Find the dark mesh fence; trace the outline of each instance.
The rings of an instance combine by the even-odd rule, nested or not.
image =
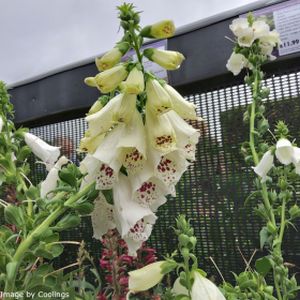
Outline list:
[[[159,211],[159,220],[155,226],[149,242],[161,255],[172,252],[176,247],[176,240],[171,228],[175,222],[175,217],[182,213],[192,220],[196,235],[199,241],[196,254],[200,259],[201,266],[218,278],[217,272],[209,258],[213,258],[227,280],[232,278],[230,271],[239,272],[246,268],[242,256],[249,260],[255,249],[259,247],[259,230],[261,225],[253,210],[255,203],[250,203],[244,207],[244,201],[252,190],[253,172],[250,167],[246,167],[243,158],[240,153],[240,144],[248,138],[248,128],[243,123],[243,114],[251,99],[250,92],[244,84],[232,84],[225,86],[206,90],[187,95],[188,100],[196,104],[198,112],[206,121],[193,125],[199,128],[202,134],[198,145],[196,161],[185,174],[178,185],[176,198],[171,198]],[[292,136],[296,138],[299,144],[300,136],[300,69],[287,71],[278,75],[274,75],[266,80],[266,84],[270,87],[271,92],[266,104],[267,113],[272,129],[276,120],[283,119],[289,125]],[[52,144],[61,145],[64,153],[73,160],[77,162],[81,159],[75,152],[79,141],[86,129],[85,119],[77,119],[40,127],[32,128],[31,132],[39,136]],[[92,238],[92,229],[89,221],[86,217],[79,228],[68,232],[64,234],[64,239],[71,240],[85,240],[89,249],[95,258],[99,257],[100,243]],[[287,261],[300,266],[300,244],[299,235],[293,228],[289,228],[284,247]],[[74,250],[68,247],[62,259],[65,264],[75,259]],[[42,166],[35,165],[34,176],[39,179],[46,175]]]

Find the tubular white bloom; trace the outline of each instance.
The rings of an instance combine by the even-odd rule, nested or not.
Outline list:
[[[253,167],[254,172],[262,178],[262,182],[265,182],[266,180],[267,174],[273,166],[274,164],[274,157],[272,154],[271,150],[268,150],[263,156],[260,161],[258,165],[255,167]]]
[[[174,111],[180,116],[184,119],[195,120],[199,119],[198,118],[196,114],[196,107],[193,103],[189,102],[182,97],[173,87],[165,83],[164,88],[166,90],[170,97],[173,108]]]
[[[114,185],[118,178],[118,173],[114,172],[115,171],[106,164],[93,157],[92,155],[88,154],[81,162],[80,166],[80,170],[82,174],[86,174],[86,175],[82,181],[81,188],[94,181],[95,179],[96,183],[96,189],[101,190],[106,190],[111,189]]]
[[[295,171],[299,176],[300,174],[300,148],[296,147],[293,147],[294,151],[293,156],[293,163],[295,167]]]
[[[86,120],[88,124],[89,128],[90,136],[97,136],[97,135],[105,133],[117,122],[115,117],[117,112],[119,109],[123,98],[123,94],[119,94],[112,99],[99,111],[93,114],[86,117]]]
[[[110,69],[104,71],[100,73],[95,76],[95,80],[98,88],[99,88],[102,93],[108,93],[116,89],[122,81],[126,78],[128,73],[127,72],[125,66],[121,64],[114,67]]]
[[[201,275],[197,272],[194,272],[194,281],[191,292],[191,299],[194,300],[204,299],[209,300],[226,300],[224,296],[216,285],[214,284],[208,279]]]
[[[127,125],[123,124],[120,124],[110,131],[106,136],[103,141],[94,153],[94,157],[106,164],[117,173],[123,164],[126,168],[129,175],[134,175],[138,170],[142,169],[145,162],[146,156],[145,133],[143,122],[141,116],[136,109],[132,116],[132,122]]]
[[[4,123],[2,118],[0,115],[0,132],[1,134]]]
[[[282,138],[278,140],[276,144],[276,149],[275,154],[277,158],[282,164],[287,165],[293,162],[294,148],[289,140],[285,139],[286,138]]]
[[[168,118],[165,114],[159,115],[154,114],[148,107],[148,102],[146,105],[146,126],[147,136],[149,140],[149,144],[155,149],[163,153],[168,153],[176,149],[176,136],[173,128]]]
[[[140,269],[129,272],[129,280],[128,285],[129,291],[133,292],[133,293],[137,292],[146,291],[151,288],[158,284],[163,278],[164,276],[162,273],[162,266],[164,263],[164,261],[159,261],[150,264]]]
[[[80,144],[79,148],[81,151],[85,151],[89,153],[93,153],[100,144],[102,141],[105,135],[106,134],[99,134],[95,136],[91,136],[89,135],[89,131],[86,131],[85,136],[80,140]]]
[[[137,67],[134,67],[129,74],[126,80],[126,81],[121,83],[121,88],[122,92],[130,94],[139,94],[143,92],[145,87],[144,84],[144,76],[142,71],[137,69]]]
[[[188,295],[188,291],[187,288],[185,288],[182,284],[181,286],[180,279],[181,278],[177,278],[174,283],[173,285],[172,292],[176,295]]]
[[[182,151],[186,159],[194,161],[195,159],[196,143],[197,145],[200,134],[199,131],[194,128],[186,122],[174,111],[169,111],[171,112],[166,113],[166,115],[172,126],[175,132],[176,136],[176,141],[177,141],[176,145],[178,150]]]
[[[137,97],[136,94],[120,94],[122,95],[122,99],[120,107],[116,113],[115,117],[118,122],[122,122],[127,123],[131,122],[132,116],[136,110],[136,101]]]
[[[57,185],[57,182],[59,178],[59,176],[58,174],[62,166],[68,163],[70,161],[64,156],[63,156],[59,158],[59,159],[56,163],[51,169],[47,175],[46,179],[41,183],[41,187],[40,192],[41,197],[43,197],[50,196],[47,198],[51,198],[51,194],[49,195],[48,193],[55,189]]]
[[[172,105],[170,97],[163,87],[161,85],[156,79],[148,79],[146,85],[147,100],[147,104],[148,108],[157,114],[162,114],[172,109]]]
[[[247,67],[248,63],[248,61],[245,57],[245,56],[239,53],[232,53],[226,65],[227,69],[232,72],[235,76],[239,74],[243,68]]]
[[[265,21],[261,20],[256,20],[258,21],[254,21],[252,25],[252,29],[254,34],[254,38],[257,39],[261,38],[265,36],[269,35],[270,31],[270,27],[269,26]]]
[[[60,154],[60,148],[58,147],[52,146],[48,144],[41,139],[34,135],[30,133],[25,133],[24,136],[26,144],[29,146],[34,154],[51,168],[57,160]]]
[[[97,239],[102,240],[103,235],[106,234],[108,230],[113,229],[117,226],[116,225],[114,219],[114,206],[106,202],[105,196],[100,192],[96,200],[95,198],[94,205],[94,210],[91,215],[92,224],[94,236],[93,237]]]
[[[95,63],[99,71],[103,71],[111,68],[117,64],[118,63],[119,63],[123,55],[121,51],[116,47],[105,53],[102,57],[98,57],[95,59]]]
[[[144,50],[144,55],[150,60],[156,63],[167,70],[174,70],[178,69],[185,58],[180,52],[167,50],[162,50],[154,48],[147,48],[149,49]]]

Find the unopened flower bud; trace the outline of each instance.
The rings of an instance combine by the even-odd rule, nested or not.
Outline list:
[[[144,27],[141,32],[141,36],[151,38],[156,38],[160,39],[172,37],[174,35],[175,31],[175,26],[172,20],[165,20],[161,21],[152,25]]]

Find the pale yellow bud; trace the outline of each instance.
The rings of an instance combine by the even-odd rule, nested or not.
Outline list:
[[[88,77],[84,79],[85,84],[91,87],[97,87],[97,83],[96,82],[95,77]]]
[[[95,113],[99,111],[103,108],[103,106],[101,102],[102,101],[97,100],[91,107],[87,114],[88,115],[90,115]]]
[[[135,68],[132,69],[128,76],[128,77],[125,82],[121,83],[121,88],[124,93],[131,94],[139,94],[143,92],[144,90],[144,79],[143,72],[135,67]]]
[[[136,94],[123,94],[121,104],[119,110],[115,113],[116,122],[123,122],[127,124],[129,123],[136,109],[136,101],[137,97]]]
[[[103,71],[111,68],[117,64],[118,63],[119,63],[122,57],[122,53],[118,48],[114,48],[109,51],[105,53],[102,57],[98,58],[95,59],[95,63],[99,71]]]
[[[161,21],[152,25],[144,27],[141,32],[141,35],[144,37],[155,38],[159,39],[168,38],[173,36],[175,32],[175,26],[172,20],[165,20]]]
[[[85,136],[85,137],[82,138],[80,142],[79,150],[87,152],[93,154],[95,151],[101,143],[104,138],[105,134],[100,134],[96,136],[90,136],[88,131]]]

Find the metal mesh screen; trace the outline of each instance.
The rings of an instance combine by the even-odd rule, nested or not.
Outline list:
[[[225,86],[187,95],[187,99],[196,104],[199,113],[206,121],[193,125],[199,128],[202,134],[198,145],[196,161],[184,175],[177,187],[177,198],[172,198],[158,211],[159,219],[155,226],[149,242],[162,255],[173,251],[176,247],[176,240],[171,228],[175,223],[175,217],[182,213],[191,219],[199,242],[197,248],[197,255],[200,259],[201,266],[212,275],[218,275],[209,258],[213,258],[226,279],[233,279],[230,271],[239,272],[246,268],[241,253],[248,259],[259,245],[259,236],[260,222],[253,212],[254,202],[244,207],[244,201],[252,190],[253,172],[250,167],[246,167],[243,158],[240,153],[240,144],[248,138],[248,128],[243,123],[243,113],[251,100],[250,92],[244,84],[232,84]],[[283,119],[289,125],[292,136],[300,140],[300,70],[290,70],[285,73],[274,75],[266,80],[266,84],[270,87],[271,92],[266,104],[268,118],[272,128],[276,120]],[[78,162],[80,158],[75,154],[75,150],[86,128],[85,119],[77,119],[40,127],[32,128],[31,132],[39,136],[52,144],[61,145],[64,153],[72,159]],[[85,240],[94,257],[99,257],[100,243],[92,238],[92,229],[87,217],[78,229],[65,233],[63,238],[73,240]],[[300,240],[296,237],[294,229],[290,228],[284,245],[287,261],[299,265],[300,253]],[[64,264],[75,258],[68,251],[73,251],[68,248],[63,258]],[[42,178],[45,174],[41,166],[36,166],[34,176]]]

